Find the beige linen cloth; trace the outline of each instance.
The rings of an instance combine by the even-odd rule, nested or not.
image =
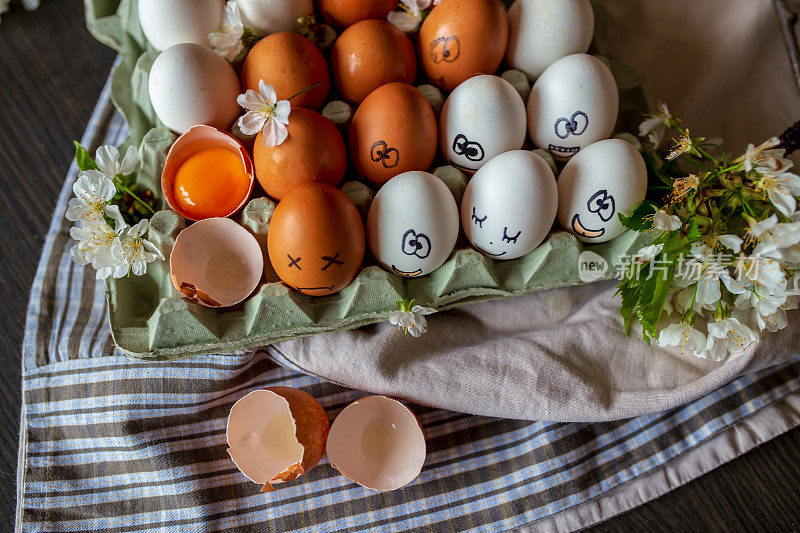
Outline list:
[[[357,330],[304,338],[276,345],[277,350],[304,370],[354,388],[401,397],[432,406],[481,415],[537,420],[572,421],[606,421],[668,409],[701,396],[740,375],[799,356],[800,311],[790,312],[790,327],[778,333],[765,333],[759,345],[721,363],[646,345],[637,330],[629,339],[623,335],[613,281],[468,306],[430,316],[428,333],[419,338],[403,335],[387,323]],[[606,0],[604,4],[610,15],[608,34],[610,53],[644,72],[653,95],[667,102],[673,111],[681,113],[694,135],[724,138],[727,149],[741,152],[748,142],[758,142],[780,133],[800,117],[800,101],[780,35],[777,19],[770,0],[678,0],[662,1]]]

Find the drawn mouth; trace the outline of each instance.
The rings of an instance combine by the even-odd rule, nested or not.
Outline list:
[[[605,228],[601,228],[595,230],[587,228],[581,224],[578,213],[573,218],[571,224],[574,231],[579,235],[588,238],[597,238],[601,236],[605,233]]]
[[[499,257],[504,255],[508,252],[504,251],[502,252],[497,254],[489,252],[481,248],[476,245],[473,246],[480,252],[485,255],[487,255],[493,257]]]
[[[305,287],[293,287],[298,291],[305,291],[322,290],[326,290],[331,291],[334,289],[334,285],[330,285],[332,286],[327,286]]]
[[[450,165],[451,165],[459,170],[470,174],[474,174],[477,170],[478,169],[469,168],[458,164],[452,161],[450,161]]]
[[[549,144],[548,149],[554,156],[562,158],[569,158],[575,155],[580,149],[580,147],[567,147]]]
[[[394,272],[399,275],[406,277],[414,277],[418,276],[422,274],[422,270],[421,268],[414,271],[404,271],[400,270],[394,265],[390,266]]]

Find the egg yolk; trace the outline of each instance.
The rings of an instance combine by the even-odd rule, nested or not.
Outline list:
[[[190,157],[181,165],[176,174],[173,186],[173,192],[177,204],[187,215],[198,220],[213,217],[225,217],[235,210],[248,193],[250,179],[238,154],[225,149],[215,148],[200,151]]]

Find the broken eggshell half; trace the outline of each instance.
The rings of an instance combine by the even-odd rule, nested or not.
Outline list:
[[[274,491],[273,485],[294,479],[312,469],[322,458],[330,424],[324,410],[317,400],[307,393],[299,389],[278,386],[252,392],[240,399],[233,405],[228,420],[226,432],[229,455],[240,471],[250,480],[263,486],[261,492]]]
[[[330,464],[348,478],[362,486],[379,491],[393,490],[405,486],[417,477],[421,471],[426,455],[426,444],[421,425],[409,408],[399,401],[385,396],[370,396],[355,401],[346,407],[336,418],[331,426],[327,444],[327,453]]]
[[[246,298],[255,290],[262,278],[264,263],[263,252],[255,237],[247,230],[229,218],[210,218],[195,223],[180,232],[177,237],[170,255],[170,267],[173,284],[176,289],[189,299],[204,306],[216,308],[233,306]]]
[[[230,216],[239,211],[246,203],[252,194],[255,180],[253,162],[245,146],[231,134],[207,125],[196,125],[178,138],[172,145],[167,154],[161,177],[161,187],[163,196],[170,208],[186,219],[194,221],[200,219],[183,209],[176,199],[173,185],[179,170],[184,163],[194,155],[205,150],[216,149],[224,149],[237,155],[241,160],[245,174],[249,180],[249,185],[241,199],[231,211],[220,216]]]

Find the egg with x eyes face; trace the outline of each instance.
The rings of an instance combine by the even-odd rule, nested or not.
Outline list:
[[[308,182],[293,187],[277,205],[271,219],[267,233],[267,250],[272,267],[283,282],[298,291],[313,296],[323,296],[337,292],[347,286],[359,272],[365,251],[365,236],[363,222],[355,205],[342,191],[326,183]]]
[[[554,174],[543,158],[529,151],[517,150],[504,153],[492,159],[479,169],[470,181],[463,196],[461,207],[461,221],[467,240],[481,253],[494,259],[509,260],[523,256],[535,249],[546,237],[556,216],[558,197],[558,192]]]
[[[618,218],[619,213],[627,215],[644,200],[647,188],[647,172],[646,165],[638,150],[629,143],[618,139],[608,139],[588,146],[571,159],[560,173],[558,181],[558,221],[563,228],[572,233],[581,241],[593,243],[605,242],[622,234],[625,230]]]
[[[370,248],[374,256],[387,270],[404,277],[416,277],[425,275],[435,270],[445,262],[454,248],[458,235],[459,227],[458,210],[454,197],[444,182],[432,174],[421,171],[410,171],[396,176],[383,185],[372,202],[367,219],[367,235]]]

